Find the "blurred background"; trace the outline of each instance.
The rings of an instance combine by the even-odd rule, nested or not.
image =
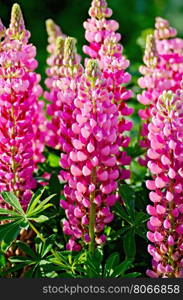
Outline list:
[[[61,27],[63,32],[66,34],[77,38],[78,42],[78,52],[83,55],[82,52],[82,46],[85,42],[84,36],[83,21],[88,18],[88,10],[90,6],[91,0],[19,0],[15,1],[11,0],[0,0],[0,16],[7,27],[9,22],[11,6],[15,2],[20,3],[24,16],[27,29],[31,32],[31,42],[37,46],[37,58],[39,62],[38,72],[41,73],[43,80],[44,78],[46,64],[45,63],[47,55],[46,50],[47,40],[47,36],[45,28],[45,21],[48,17],[54,19]],[[182,20],[183,14],[183,0],[108,0],[108,4],[113,10],[113,18],[119,22],[120,26],[120,32],[122,35],[122,43],[125,49],[125,53],[131,62],[130,72],[135,75],[142,60],[143,46],[143,37],[145,34],[144,30],[149,29],[154,27],[154,20],[156,16],[161,16],[168,19],[171,23],[171,25],[177,28],[179,36],[183,36],[183,24]]]

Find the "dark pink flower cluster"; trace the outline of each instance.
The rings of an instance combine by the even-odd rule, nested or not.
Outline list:
[[[0,191],[13,191],[20,199],[23,206],[25,206],[29,200],[31,195],[30,189],[35,188],[35,182],[33,178],[33,171],[37,163],[43,160],[42,152],[44,145],[44,135],[42,131],[44,124],[44,117],[42,114],[43,103],[38,102],[38,98],[41,94],[42,90],[39,84],[40,77],[34,71],[37,66],[37,61],[35,60],[36,50],[32,44],[28,44],[29,33],[25,28],[21,11],[19,6],[15,4],[12,9],[11,21],[9,28],[5,31],[4,27],[0,24],[1,35],[4,35],[4,40],[0,42],[0,163],[1,167],[0,176]]]
[[[142,93],[137,96],[138,101],[146,107],[139,110],[139,116],[143,121],[141,134],[143,139],[140,142],[141,147],[145,149],[144,150],[148,148],[149,144],[147,137],[148,131],[148,124],[150,120],[152,115],[151,110],[155,107],[159,97],[164,90],[171,90],[175,93],[177,89],[180,89],[180,84],[183,74],[183,40],[178,38],[173,38],[176,34],[176,30],[169,25],[168,21],[158,17],[156,18],[155,31],[154,36],[152,35],[148,36],[145,50],[144,61],[145,65],[140,67],[140,71],[143,76],[138,81],[140,87],[144,89]],[[140,158],[139,162],[143,165],[146,165],[148,158],[144,158],[146,159]]]
[[[130,142],[130,138],[123,133],[126,131],[130,131],[133,123],[125,118],[133,113],[133,108],[128,107],[126,101],[132,96],[132,92],[126,89],[126,85],[131,79],[131,75],[125,70],[129,65],[129,61],[122,55],[123,47],[119,42],[121,38],[120,34],[115,32],[119,29],[119,25],[116,21],[107,19],[112,15],[112,10],[107,7],[107,2],[104,0],[93,0],[88,14],[92,17],[83,23],[86,30],[85,36],[90,45],[83,47],[84,52],[92,58],[98,59],[97,60],[104,77],[108,80],[108,91],[113,94],[112,101],[117,105],[119,114],[118,123],[120,135],[116,143],[123,148],[127,148]],[[125,150],[123,153],[124,159],[130,163],[130,157],[126,156]],[[126,178],[131,174],[125,170],[126,172]]]
[[[65,37],[62,33],[58,25],[57,25],[50,19],[46,21],[46,26],[48,34],[48,45],[47,50],[50,55],[47,60],[48,67],[46,70],[47,77],[45,81],[45,84],[48,90],[49,91],[45,91],[44,96],[49,103],[47,106],[47,113],[51,118],[51,120],[48,120],[47,123],[48,135],[47,133],[46,143],[50,146],[56,149],[60,149],[61,147],[59,140],[59,132],[60,122],[58,117],[57,112],[61,110],[58,99],[59,97],[58,95],[60,91],[56,84],[57,80],[63,75],[60,66],[62,66],[63,55],[64,41]]]
[[[45,99],[51,103],[47,107],[47,113],[51,118],[51,120],[47,122],[47,127],[48,131],[47,138],[47,144],[51,147],[61,150],[63,145],[60,142],[60,122],[61,120],[59,115],[63,108],[62,102],[60,98],[60,91],[59,80],[63,78],[67,79],[67,75],[63,72],[65,72],[65,66],[67,69],[67,63],[63,62],[64,48],[64,42],[66,37],[61,31],[59,27],[53,21],[49,19],[46,23],[47,30],[49,38],[48,39],[49,44],[47,48],[50,55],[47,60],[48,67],[46,71],[47,77],[45,81],[46,87],[50,90],[45,92]],[[81,57],[75,53],[75,57],[76,63],[80,64]]]
[[[152,120],[148,127],[149,132],[148,137],[150,144],[147,154],[149,159],[148,163],[148,167],[151,172],[153,179],[147,181],[147,188],[151,191],[149,195],[152,204],[147,206],[147,212],[151,215],[148,225],[148,231],[147,236],[151,243],[148,247],[148,251],[152,257],[152,270],[147,270],[147,275],[151,277],[179,277],[183,278],[183,197],[182,193],[183,189],[183,90],[178,90],[176,94],[173,94],[172,91],[164,91],[157,102],[156,107],[152,109]]]
[[[99,70],[97,63],[93,60],[88,60],[85,72],[78,81],[77,86],[77,94],[74,100],[74,105],[72,113],[72,122],[68,128],[64,128],[65,142],[67,146],[65,153],[61,155],[61,165],[66,170],[61,172],[62,178],[69,183],[64,187],[64,194],[67,199],[60,202],[65,211],[68,219],[64,221],[64,232],[72,237],[67,244],[67,249],[72,250],[79,250],[82,245],[76,242],[81,239],[81,243],[91,243],[95,241],[98,244],[103,243],[106,238],[103,232],[105,225],[113,220],[113,215],[109,208],[116,203],[117,198],[116,194],[117,184],[116,180],[119,178],[119,168],[117,162],[117,156],[120,152],[116,143],[118,136],[118,113],[117,106],[111,102],[113,94],[108,92],[107,87],[107,81]],[[71,119],[69,115],[65,115],[65,123],[70,123]],[[65,138],[70,137],[69,141]]]

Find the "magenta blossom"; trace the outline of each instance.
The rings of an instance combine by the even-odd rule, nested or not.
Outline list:
[[[143,90],[143,92],[137,96],[138,101],[146,107],[139,110],[139,115],[143,122],[141,131],[142,139],[140,142],[141,147],[145,150],[148,148],[149,144],[147,137],[148,133],[148,124],[152,116],[151,110],[155,107],[159,97],[164,90],[171,90],[175,93],[180,88],[180,84],[183,74],[183,54],[182,50],[183,41],[182,39],[174,38],[176,34],[176,30],[169,25],[168,21],[161,18],[156,18],[156,22],[155,27],[156,27],[155,34],[147,37],[146,49],[145,50],[144,61],[145,65],[140,67],[140,71],[143,76],[138,81],[139,85]],[[140,158],[139,162],[143,165],[146,165],[148,158]]]
[[[152,263],[152,270],[147,270],[147,275],[151,277],[183,277],[183,201],[182,193],[183,189],[183,167],[182,169],[183,156],[183,91],[179,90],[175,95],[170,91],[164,91],[157,102],[156,107],[152,109],[152,120],[148,127],[149,132],[148,137],[150,144],[147,154],[149,159],[148,163],[148,167],[151,172],[153,179],[147,181],[147,188],[151,191],[149,195],[152,204],[147,206],[147,212],[151,215],[148,225],[148,231],[147,236],[152,244],[148,246],[148,251],[153,258]]]
[[[129,136],[126,135],[126,132],[131,130],[133,123],[125,118],[133,113],[133,109],[129,107],[126,102],[132,95],[131,91],[126,89],[125,85],[129,83],[131,76],[126,70],[129,65],[129,61],[122,55],[123,47],[119,42],[122,36],[116,32],[120,26],[116,21],[107,19],[112,15],[112,10],[107,7],[107,2],[104,0],[93,0],[88,14],[92,17],[83,23],[86,30],[85,34],[86,40],[90,43],[89,46],[84,46],[83,51],[91,57],[97,59],[99,66],[102,71],[104,76],[108,81],[108,91],[113,94],[112,98],[112,102],[116,104],[118,108],[119,116],[118,120],[119,132],[121,132],[116,142],[118,146],[124,148],[128,147],[130,140]],[[124,160],[128,159],[130,164],[130,157],[127,158],[125,150],[123,153]],[[130,177],[130,172],[124,169],[126,172],[126,178]],[[118,164],[123,164],[120,160]],[[122,176],[124,176],[124,171]]]
[[[72,250],[80,250],[82,243],[90,243],[90,249],[93,249],[95,243],[99,244],[104,242],[106,238],[103,232],[105,225],[113,220],[113,215],[109,208],[116,203],[118,198],[116,194],[117,184],[116,180],[118,179],[120,174],[116,156],[120,154],[116,142],[118,138],[118,113],[117,106],[111,102],[113,94],[108,92],[107,85],[107,81],[99,70],[96,61],[89,60],[87,64],[85,73],[75,81],[75,94],[69,93],[72,97],[69,104],[68,99],[66,107],[70,105],[71,112],[69,112],[69,106],[66,112],[62,112],[65,120],[61,126],[61,136],[65,154],[61,154],[61,166],[66,170],[61,172],[62,179],[67,182],[64,188],[64,194],[67,200],[61,200],[61,205],[65,210],[67,218],[62,225],[65,233],[72,236],[67,245],[67,249]],[[66,48],[65,55],[68,57]],[[72,71],[74,69],[69,65]]]
[[[64,43],[66,36],[62,33],[60,28],[53,21],[49,19],[46,23],[47,30],[48,34],[48,41],[49,45],[48,45],[47,49],[50,54],[47,60],[48,67],[46,71],[47,77],[45,81],[46,86],[48,89],[44,95],[47,101],[51,102],[47,107],[47,113],[52,119],[47,121],[47,126],[48,132],[46,141],[48,146],[61,150],[62,146],[60,142],[60,119],[59,114],[62,109],[62,101],[60,101],[60,88],[57,83],[61,79],[67,76],[64,74],[63,59]],[[75,57],[78,64],[82,58],[75,52]]]
[[[19,5],[13,5],[10,26],[5,32],[3,26],[4,38],[1,42],[0,49],[0,162],[1,166],[0,185],[0,191],[13,191],[19,198],[23,207],[25,208],[31,196],[30,190],[37,184],[33,178],[33,172],[37,162],[43,160],[42,152],[44,146],[42,138],[45,136],[41,131],[44,118],[41,114],[43,104],[37,100],[42,91],[38,83],[40,78],[34,71],[37,66],[37,62],[34,57],[36,53],[35,47],[31,44],[28,44],[29,32],[25,29],[22,15]]]

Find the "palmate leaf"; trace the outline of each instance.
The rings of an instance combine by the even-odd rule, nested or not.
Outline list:
[[[1,193],[2,196],[4,201],[8,204],[12,206],[16,211],[22,214],[24,214],[24,212],[21,206],[19,201],[15,195],[11,192],[5,192],[5,191]]]
[[[124,261],[117,266],[115,267],[114,271],[111,276],[112,277],[123,277],[125,272],[130,268],[132,267],[133,259],[128,259]]]
[[[131,272],[133,273],[128,273],[123,276],[123,278],[134,278],[138,277],[142,275],[140,272]]]
[[[31,200],[28,205],[27,209],[26,213],[27,211],[27,214],[32,212],[36,206],[39,202],[39,201],[41,198],[45,190],[45,188],[42,188],[37,191],[36,192],[32,197]]]
[[[120,184],[119,187],[119,192],[121,196],[124,201],[124,205],[129,216],[132,221],[134,220],[134,216],[135,210],[134,211],[135,206],[134,191],[128,184]]]
[[[35,221],[37,223],[42,223],[47,221],[50,219],[48,217],[44,215],[39,215],[41,216],[29,218],[29,220]]]
[[[5,267],[6,265],[6,258],[3,252],[0,251],[0,269]]]
[[[51,206],[53,205],[50,202],[48,205],[48,203],[50,200],[51,199],[56,195],[54,194],[52,195],[51,195],[42,201],[40,202],[42,203],[38,204],[36,203],[37,206],[33,205],[35,204],[33,203],[31,208],[26,211],[26,214],[28,218],[31,217],[38,215],[38,214],[46,209]],[[38,201],[36,200],[35,200],[36,202]]]
[[[18,256],[13,256],[9,258],[9,261],[13,263],[25,263],[27,265],[31,265],[36,264],[36,261],[31,259],[31,258],[20,256],[16,257]]]
[[[1,248],[3,252],[6,252],[14,240],[16,239],[22,228],[25,228],[25,224],[26,225],[23,219],[19,219],[19,220],[9,223],[5,224],[0,226],[0,234]]]
[[[10,221],[15,221],[19,219],[20,217],[19,216],[15,217],[16,216],[12,216],[2,215],[4,216],[0,215],[0,222],[3,221],[12,220]]]
[[[9,248],[13,241],[15,241],[22,228],[28,229],[29,226],[32,226],[31,223],[33,221],[37,223],[41,223],[47,221],[48,221],[48,217],[41,214],[40,213],[53,205],[48,203],[49,201],[54,195],[48,197],[39,203],[42,195],[43,195],[44,189],[41,189],[33,196],[31,201],[26,212],[24,212],[17,198],[13,193],[9,192],[2,192],[1,194],[5,202],[12,206],[13,210],[9,210],[1,208],[0,211],[0,221],[4,221],[7,220],[13,222],[5,224],[0,226],[0,235],[1,249],[5,252]]]
[[[92,278],[96,278],[94,277],[101,278],[102,276],[102,268],[103,252],[101,248],[97,248],[93,254],[89,253],[87,253],[87,259],[86,264],[87,276],[92,276]]]
[[[55,173],[53,173],[49,181],[49,190],[50,194],[55,194],[54,200],[53,198],[54,204],[58,205],[57,206],[57,208],[60,204],[60,200],[61,188],[62,186],[59,179],[57,174]]]
[[[57,235],[53,234],[47,238],[45,243],[43,245],[41,252],[41,257],[45,257],[45,255],[49,253],[49,252],[52,248],[55,241],[56,236]]]
[[[108,258],[105,264],[103,275],[104,278],[110,277],[114,271],[114,268],[117,267],[115,266],[119,264],[119,255],[116,251],[115,253],[112,253]]]
[[[136,254],[136,250],[135,235],[134,229],[131,229],[124,235],[123,240],[123,245],[124,251],[126,255],[127,260],[128,259],[132,259],[134,258]]]
[[[34,252],[30,247],[29,245],[23,242],[20,241],[19,240],[16,244],[17,247],[21,249],[21,250],[32,258],[37,260],[37,256]]]
[[[0,215],[7,215],[16,216],[14,217],[20,216],[20,214],[14,211],[2,208],[0,208]]]
[[[26,262],[22,262],[24,263],[19,263],[14,266],[13,267],[6,270],[7,271],[2,272],[3,277],[4,277],[8,274],[11,274],[22,269],[27,265]]]

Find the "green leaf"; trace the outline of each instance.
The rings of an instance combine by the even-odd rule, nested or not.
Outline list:
[[[117,202],[114,207],[115,208],[113,208],[116,214],[118,215],[124,220],[131,225],[133,224],[131,223],[132,221],[130,217],[126,212],[123,206],[118,202]]]
[[[24,278],[33,278],[33,273],[34,275],[35,268],[33,268],[29,269],[24,275]]]
[[[7,215],[16,216],[14,217],[19,216],[21,215],[19,214],[18,213],[14,211],[1,208],[0,209],[0,215]]]
[[[56,205],[60,205],[60,199],[61,189],[61,185],[57,174],[55,173],[53,173],[49,181],[49,190],[50,194],[55,194],[55,196],[53,200],[55,201],[53,202],[58,204]]]
[[[5,253],[0,252],[0,268],[4,268],[6,265],[6,258],[4,254]]]
[[[31,257],[35,259],[37,259],[37,256],[34,252],[30,247],[31,246],[27,246],[29,245],[23,242],[19,241],[16,243],[17,248],[18,247],[19,248],[25,253]]]
[[[127,259],[115,268],[113,273],[111,277],[119,277],[119,276],[123,277],[124,273],[132,266],[133,260],[131,259]]]
[[[15,221],[21,218],[21,217],[7,216],[0,216],[0,221],[9,220]]]
[[[33,218],[29,218],[29,220],[32,220],[36,222],[37,223],[42,223],[49,220],[49,218],[48,217],[44,215],[40,215],[40,216]]]
[[[101,248],[95,250],[94,254],[88,253],[87,258],[86,264],[87,266],[87,272],[90,277],[92,272],[92,277],[102,277],[102,267],[101,263],[103,258],[103,253]]]
[[[138,224],[142,225],[142,223],[146,223],[148,221],[149,217],[146,213],[142,212],[136,212],[135,219],[135,223]]]
[[[107,260],[104,268],[103,277],[106,278],[111,276],[114,271],[115,266],[119,264],[119,255],[116,251],[116,253],[112,253]]]
[[[143,166],[139,165],[140,164],[136,161],[132,161],[131,166],[131,177],[134,183],[139,182],[140,182],[144,181],[145,175],[146,177],[147,169],[147,168]]]
[[[121,196],[125,203],[124,204],[127,211],[131,219],[134,220],[135,204],[134,194],[134,190],[127,184],[120,184],[119,188],[119,192]]]
[[[19,201],[15,195],[11,192],[1,192],[1,194],[5,202],[9,204],[19,212],[24,215],[24,212],[21,206]]]
[[[74,278],[78,277],[70,273],[64,273],[66,272],[59,274],[59,276],[57,277],[62,278]]]
[[[127,154],[133,158],[139,157],[140,155],[144,154],[145,151],[144,150],[142,147],[141,148],[138,141],[135,145],[127,148]]]
[[[113,241],[117,238],[122,236],[125,232],[129,230],[131,226],[125,225],[127,226],[125,226],[122,228],[116,231],[110,235],[110,240]]]
[[[20,256],[13,256],[9,258],[9,261],[13,263],[24,263],[26,265],[32,265],[36,263],[36,262],[26,257]]]
[[[36,192],[32,197],[30,202],[29,203],[26,213],[27,214],[32,212],[38,203],[42,196],[45,190],[45,188],[42,188],[36,191]]]
[[[27,213],[27,217],[32,217],[33,215],[37,216],[36,215],[44,210],[49,207],[53,205],[51,204],[47,204],[50,200],[51,199],[56,195],[51,195],[45,199],[32,210]],[[46,203],[47,205],[46,207]]]
[[[25,265],[26,267],[26,263],[19,263],[14,266],[15,267],[10,268],[2,273],[3,275],[4,278],[7,274],[11,273],[9,274],[11,274],[15,272],[24,268]]]
[[[59,167],[60,157],[61,156],[59,156],[54,153],[49,153],[48,160],[49,163],[51,167],[56,168],[54,167]]]
[[[70,266],[67,265],[62,262],[58,259],[53,257],[54,258],[50,258],[49,261],[59,266],[60,270],[70,270]]]
[[[18,234],[19,234],[22,227],[21,226],[22,221],[20,220],[14,222],[6,224],[0,226],[0,240],[2,241],[1,246],[2,251],[5,252],[6,252],[11,245],[13,241],[17,238]],[[5,225],[9,225],[10,226],[5,226]],[[3,228],[3,229],[1,228],[2,226]],[[1,234],[4,233],[3,235]]]
[[[126,257],[128,259],[134,258],[136,254],[136,247],[135,238],[135,234],[133,229],[131,229],[124,235],[123,240],[123,246]]]
[[[142,274],[138,272],[131,272],[133,273],[128,273],[123,276],[123,278],[135,278],[141,276]]]
[[[54,234],[50,236],[46,239],[46,241],[43,245],[43,247],[41,253],[41,257],[43,257],[52,249],[55,239],[56,235],[55,237],[55,234]]]

